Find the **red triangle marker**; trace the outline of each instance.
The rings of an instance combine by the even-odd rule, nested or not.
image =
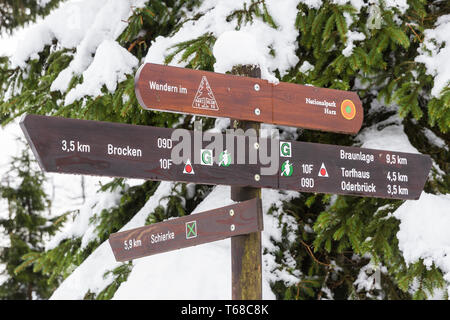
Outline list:
[[[183,173],[188,174],[195,174],[194,170],[189,159],[186,162],[185,166],[184,167]]]
[[[322,164],[319,171],[318,176],[321,177],[329,177],[328,174],[328,172],[323,162]]]

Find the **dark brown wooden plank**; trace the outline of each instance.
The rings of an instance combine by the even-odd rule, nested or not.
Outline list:
[[[356,93],[352,92],[287,83],[272,84],[265,80],[248,77],[217,73],[146,63],[139,68],[135,78],[135,90],[139,103],[144,109],[185,113],[216,117],[227,117],[241,120],[261,122],[319,130],[354,134],[358,132],[362,125],[363,115],[362,103]],[[196,104],[197,98],[205,98],[204,102],[211,100],[212,103]],[[351,109],[350,114],[345,111],[347,107]],[[324,108],[325,103],[330,105]]]
[[[258,219],[258,215],[261,215],[261,200],[257,198],[224,207],[174,219],[138,228],[126,231],[111,234],[109,240],[112,250],[117,261],[125,261],[160,253],[179,249],[215,241],[225,239],[236,235],[240,235],[263,230],[262,222]]]
[[[216,185],[221,184],[226,185],[270,187],[276,187],[278,178],[274,176],[264,176],[257,182],[254,177],[260,172],[260,166],[256,164],[233,164],[227,167],[219,166],[215,163],[211,166],[196,164],[190,159],[195,174],[186,174],[184,171],[185,163],[176,165],[172,163],[168,169],[161,168],[161,160],[171,159],[171,148],[158,148],[158,139],[170,139],[174,129],[85,120],[33,115],[27,115],[21,122],[21,126],[43,170],[49,172],[65,173],[158,180],[188,182]],[[142,156],[129,156],[114,154],[108,154],[108,145],[140,150]],[[189,131],[191,139],[191,156],[201,152],[198,147],[195,151],[194,136],[193,131]],[[78,151],[79,146],[89,146],[89,152]],[[249,150],[249,138],[245,137],[245,149]],[[76,145],[75,150],[71,151],[69,146],[71,141]],[[204,148],[211,142],[203,141],[200,148]],[[62,141],[66,141],[68,150],[64,151]],[[233,151],[232,159],[237,159],[237,150]],[[224,140],[226,135],[221,135]]]
[[[360,130],[363,120],[363,111],[361,102],[358,96],[355,92],[321,88],[282,82],[274,86],[273,95],[273,123],[281,125],[301,127],[308,129],[346,133],[356,133]]]
[[[280,141],[280,146],[286,142],[291,144],[291,157],[280,157],[280,166],[279,189],[298,190],[304,192],[314,192],[373,197],[401,199],[419,199],[431,167],[431,157],[425,155],[372,149],[300,142]],[[291,176],[282,176],[282,166],[288,160],[293,166],[293,172]]]
[[[402,199],[418,199],[428,176],[431,166],[431,158],[427,155],[302,142],[272,140],[271,143],[280,144],[280,150],[284,144],[290,145],[290,156],[280,152],[275,155],[279,163],[278,173],[271,175],[261,175],[259,158],[256,164],[232,164],[226,167],[218,166],[216,161],[212,166],[193,164],[195,174],[186,174],[184,170],[185,164],[172,165],[167,170],[161,167],[160,159],[171,159],[171,149],[158,148],[158,138],[170,138],[174,129],[160,128],[94,121],[70,119],[55,117],[28,115],[21,121],[21,126],[30,145],[43,170],[51,172],[162,180],[261,188],[269,188],[349,195]],[[108,153],[108,145],[140,150],[141,156],[128,156]],[[237,159],[238,152],[244,152],[248,162],[248,153],[250,149],[250,139],[246,136],[244,150],[233,150],[233,159]],[[291,176],[283,176],[282,166],[288,159],[293,169]],[[201,152],[199,146],[195,151],[193,140],[191,146],[191,155]],[[322,163],[325,167],[328,177],[319,175]],[[205,148],[210,142],[203,141],[200,148]],[[69,150],[72,141],[76,150]],[[352,160],[347,157],[362,158],[362,160]],[[63,150],[63,140],[66,144],[66,151]],[[194,139],[193,132],[190,132],[191,139]],[[260,139],[260,145],[266,144]],[[261,179],[254,179],[257,174]],[[224,140],[226,135],[220,135]]]

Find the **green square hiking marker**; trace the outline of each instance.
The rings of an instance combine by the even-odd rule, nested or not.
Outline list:
[[[186,239],[196,238],[197,236],[197,228],[196,221],[192,221],[190,222],[186,222]]]
[[[213,154],[212,150],[208,149],[201,149],[201,165],[207,165],[212,166],[213,164]]]
[[[280,142],[280,155],[283,157],[291,157],[291,142]]]

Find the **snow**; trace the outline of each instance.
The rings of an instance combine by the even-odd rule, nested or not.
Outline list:
[[[51,91],[58,91],[65,93],[73,76],[83,75],[83,82],[67,94],[65,104],[67,105],[84,96],[96,96],[100,94],[100,89],[104,84],[110,92],[114,91],[118,81],[123,81],[126,74],[130,74],[138,63],[135,57],[115,41],[127,26],[127,19],[131,16],[133,9],[144,5],[146,0],[125,0],[121,1],[111,0],[87,0],[77,1],[73,0],[63,4],[48,16],[24,30],[16,44],[15,50],[10,54],[12,67],[26,68],[28,59],[37,58],[39,53],[46,45],[50,45],[55,38],[58,42],[58,49],[65,48],[76,48],[74,56],[68,67],[60,73],[51,85]]]
[[[450,40],[449,36],[450,32],[450,15],[445,15],[438,18],[434,29],[428,29],[424,31],[424,40],[418,50],[419,54],[415,59],[416,62],[422,63],[426,66],[427,74],[434,76],[434,85],[431,91],[433,97],[439,98],[442,90],[450,85]]]
[[[93,293],[100,293],[105,287],[111,283],[112,279],[102,277],[105,273],[121,265],[121,263],[117,262],[114,257],[108,241],[105,241],[79,266],[75,270],[69,277],[67,277],[53,294],[50,299],[62,300],[69,299],[82,299],[89,290]],[[144,225],[146,217],[159,205],[163,205],[167,203],[167,199],[163,200],[161,199],[168,194],[174,184],[167,182],[162,182],[143,208],[134,216],[132,220],[125,225],[120,231],[124,231],[136,227]]]
[[[133,73],[139,62],[134,56],[116,42],[134,9],[145,4],[145,0],[71,0],[63,3],[47,17],[17,31],[11,36],[0,36],[0,55],[9,55],[13,66],[26,69],[28,60],[35,58],[42,49],[56,39],[58,43],[55,50],[63,48],[74,49],[73,59],[67,68],[61,72],[52,84],[51,90],[67,94],[63,103],[67,105],[86,96],[94,97],[101,94],[102,86],[112,93],[117,89],[117,84]],[[213,49],[215,71],[225,73],[238,64],[259,64],[263,78],[276,83],[275,71],[283,76],[300,61],[297,55],[299,31],[295,27],[298,3],[305,3],[309,8],[318,9],[323,5],[323,0],[266,0],[266,5],[277,27],[273,27],[255,17],[253,22],[244,22],[237,31],[237,19],[226,21],[229,14],[251,4],[250,0],[206,0],[191,12],[187,12],[189,18],[201,12],[205,14],[198,19],[186,21],[175,33],[165,37],[159,36],[152,43],[145,58],[146,62],[163,64],[166,56],[173,51],[176,44],[211,33],[216,39]],[[230,239],[134,260],[128,280],[120,285],[113,299],[231,299],[231,276]],[[447,229],[450,224],[450,195],[433,195],[423,192],[419,200],[406,202],[390,215],[400,220],[400,229],[397,235],[406,262],[410,264],[422,259],[428,267],[435,265],[444,272],[446,281],[450,282],[450,237]],[[66,238],[82,237],[82,248],[96,238],[96,224],[90,219],[103,210],[117,205],[120,200],[120,190],[97,193],[98,183],[106,178],[85,177],[86,199],[83,204],[81,193],[81,176],[49,174],[45,186],[47,193],[53,196],[52,214],[57,215],[73,209],[80,209],[73,222],[69,223],[46,244],[47,249],[53,248]],[[282,253],[283,266],[276,262],[279,248],[276,244],[285,241],[295,244],[298,225],[293,217],[282,212],[282,203],[298,196],[298,192],[290,192],[262,189],[264,223],[262,243],[265,253],[263,257],[263,299],[275,299],[269,284],[280,280],[289,285],[296,285],[302,277],[295,260],[287,251]],[[112,282],[112,275],[104,278],[104,274],[120,265],[114,258],[109,244],[106,240],[69,276],[53,294],[52,299],[82,299],[88,291],[98,293]],[[448,43],[450,31],[450,14],[438,19],[434,29],[424,30],[425,37],[415,61],[424,64],[428,73],[434,77],[433,96],[437,98],[450,81],[450,47]],[[401,119],[396,115],[361,131],[357,136],[360,146],[366,148],[418,153],[405,134]],[[165,205],[174,183],[162,182],[141,210],[120,231],[143,226],[147,217],[159,205]],[[16,122],[1,130],[0,147],[5,150],[0,158],[1,174],[8,169],[9,156],[17,154],[19,150],[13,136],[23,136]],[[217,185],[192,214],[231,204],[229,187]],[[372,271],[378,267],[369,264],[361,270],[354,284],[360,290],[374,289]],[[350,56],[357,42],[365,39],[365,34],[350,30],[354,18],[347,13],[345,19],[349,28],[344,55]],[[379,1],[345,0],[332,0],[337,5],[351,4],[359,12],[363,7]],[[385,0],[384,7],[397,9],[403,13],[409,8],[406,0]],[[441,148],[448,148],[444,141],[427,128],[423,131],[430,142]],[[385,106],[378,101],[373,101],[370,112],[396,110],[398,106]],[[229,119],[218,118],[214,130],[221,131],[229,125]],[[83,82],[67,92],[72,76],[83,76]],[[306,74],[315,68],[305,60],[298,70]],[[180,61],[181,51],[169,64],[183,67],[187,63]],[[285,128],[283,134],[298,136],[295,128]],[[0,216],[6,215],[5,202],[0,202]],[[188,197],[192,197],[195,185],[188,184]],[[328,288],[322,288],[329,298],[334,297]],[[127,180],[128,184],[140,184],[141,180]],[[0,245],[9,241],[2,235]],[[283,237],[282,229],[287,230],[287,239]],[[313,232],[309,226],[304,226],[308,232]],[[278,208],[268,213],[273,205]],[[264,125],[268,130],[274,126]]]
[[[408,200],[395,211],[394,215],[400,222],[400,226],[397,235],[399,242],[399,248],[402,252],[405,260],[407,264],[411,264],[423,259],[425,265],[429,268],[433,264],[442,270],[445,281],[450,282],[450,234],[448,231],[450,224],[450,194],[442,195],[435,195],[422,192],[419,200],[414,201]],[[450,285],[447,286],[448,293],[450,294]]]
[[[216,62],[214,65],[215,72],[224,73],[231,70],[233,66],[240,64],[245,65],[258,65],[261,69],[263,79],[268,79],[272,82],[278,82],[278,79],[268,71],[268,58],[270,55],[268,47],[259,41],[250,33],[241,30],[239,31],[227,31],[221,34],[214,45],[213,52]],[[236,48],[240,48],[240,50],[236,50]]]
[[[322,0],[300,0],[299,2],[304,4],[308,6],[309,8],[314,9],[318,9],[322,6],[323,2]]]
[[[81,176],[61,174],[46,173],[46,180],[43,185],[45,193],[48,195],[51,201],[51,213],[47,212],[43,214],[44,217],[49,218],[59,215],[71,210],[79,209],[83,202],[82,195]],[[25,140],[17,119],[4,127],[0,127],[0,148],[2,152],[0,159],[0,180],[4,183],[4,178],[10,167],[11,158],[15,156],[20,156],[23,146],[17,141],[17,137]],[[99,187],[99,181],[109,181],[109,178],[90,177],[84,177],[86,203],[93,204],[98,201],[96,191]],[[7,218],[8,212],[7,201],[0,198],[0,218]],[[0,229],[0,246],[9,246],[9,237]],[[77,229],[77,223],[74,225],[69,224],[65,226],[64,230]],[[33,167],[34,170],[41,170],[36,163]],[[7,278],[4,276],[0,276],[0,283]],[[19,180],[11,181],[12,187]],[[82,235],[84,231],[79,229],[78,234]],[[0,270],[4,269],[4,265],[0,265]],[[57,242],[56,237],[50,241]],[[33,154],[30,158],[34,159]]]
[[[314,69],[314,66],[310,63],[308,61],[304,61],[301,66],[300,65],[299,71],[306,74],[307,73]]]
[[[197,246],[146,257],[134,260],[132,270],[126,282],[122,283],[114,295],[114,299],[231,299],[231,271],[230,240],[227,239]],[[298,283],[300,274],[293,275],[281,268],[275,261],[275,253],[276,249],[271,240],[282,241],[281,234],[284,224],[290,230],[296,230],[297,226],[292,217],[284,216],[280,224],[278,214],[268,215],[268,211],[273,204],[280,206],[283,200],[288,200],[298,195],[298,192],[282,193],[276,190],[262,189],[264,220],[264,231],[262,235],[262,244],[269,252],[263,256],[263,299],[275,299],[270,287],[270,282],[281,280],[289,284]],[[103,279],[103,274],[119,265],[114,258],[109,244],[105,242],[74,271],[53,294],[52,299],[81,299],[88,290],[97,293],[104,289],[113,279]],[[143,226],[147,216],[159,205],[163,205],[167,200],[161,200],[173,187],[172,183],[162,182],[155,193],[129,223],[124,226],[121,231]],[[229,198],[230,186],[216,186],[212,192],[196,207],[192,214],[235,203]],[[291,267],[295,267],[295,259],[286,253],[284,259]],[[293,237],[288,241],[296,241]],[[176,287],[176,292],[170,289]]]
[[[406,12],[406,11],[409,7],[407,0],[384,0],[383,2],[386,8],[394,8],[399,10],[402,14]]]
[[[79,213],[71,224],[66,224],[64,229],[58,232],[46,245],[45,250],[50,250],[59,245],[59,243],[65,239],[72,238],[81,237],[82,241],[81,248],[85,248],[89,243],[91,241],[95,239],[97,235],[95,231],[97,225],[90,223],[90,219],[96,215],[101,213],[104,209],[109,209],[119,204],[121,196],[120,190],[116,190],[112,192],[102,192],[93,197],[82,206]]]
[[[115,294],[114,299],[229,299],[231,292],[231,273],[230,240],[226,239],[193,247],[186,248],[134,260],[134,266],[127,281],[121,285]],[[223,194],[230,194],[229,187],[217,186],[201,203],[192,214],[232,204],[235,202]],[[176,293],[169,288],[177,288]]]
[[[346,46],[342,52],[343,55],[347,57],[351,56],[352,53],[355,46],[354,42],[357,41],[362,41],[366,38],[364,34],[359,32],[358,32],[351,31],[347,32],[347,37]]]
[[[0,56],[4,56],[11,57],[15,50],[18,39],[22,36],[20,35],[23,34],[24,30],[23,28],[14,29],[11,35],[5,32],[4,33],[0,33]]]
[[[135,260],[133,269],[127,281],[120,286],[113,299],[231,299],[231,275],[230,240],[226,239],[180,250],[168,252]],[[275,249],[269,238],[281,239],[281,229],[275,216],[264,214],[264,231],[262,235],[262,243],[264,248],[269,247],[270,254],[263,255],[263,299],[274,299],[275,297],[270,288],[270,281],[283,280],[289,283],[298,283],[298,278],[290,275],[286,272],[278,270],[275,261],[275,257],[272,253]],[[230,186],[217,186],[192,213],[193,214],[235,203],[229,198]],[[273,202],[279,206],[281,201],[297,194],[281,195],[276,190],[263,189],[262,193],[263,203],[263,210],[266,214]],[[168,288],[178,287],[176,293]],[[294,263],[291,256],[291,263]]]
[[[381,290],[381,277],[380,273],[387,273],[387,268],[383,266],[379,265],[375,265],[371,260],[367,265],[363,266],[359,271],[357,278],[353,284],[355,287],[357,292],[365,291],[367,297],[373,299],[373,298],[384,299],[383,291],[380,296],[376,296],[372,295],[371,291],[376,290]]]
[[[431,143],[440,148],[442,148],[448,151],[449,149],[449,148],[445,141],[432,132],[430,129],[426,128],[424,128],[424,133],[427,138],[429,141]]]
[[[117,83],[125,80],[127,74],[131,74],[138,65],[138,60],[124,48],[119,45],[116,41],[110,40],[104,40],[97,48],[94,59],[90,66],[83,72],[83,82],[67,93],[65,104],[67,105],[72,103],[76,100],[80,99],[85,96],[90,96],[95,97],[101,94],[101,88],[104,84],[110,93],[112,93],[116,90]]]
[[[372,126],[364,129],[357,135],[357,139],[361,142],[361,147],[365,148],[383,150],[412,153],[419,153],[417,149],[411,145],[407,136],[404,132],[404,128],[401,123],[401,119],[398,115],[394,115],[389,118],[376,124],[376,126]]]
[[[181,42],[197,38],[210,32],[217,38],[213,52],[216,59],[215,72],[225,72],[230,70],[232,65],[251,62],[261,63],[262,78],[273,82],[277,82],[273,72],[278,69],[282,76],[299,61],[296,54],[298,30],[295,29],[295,23],[298,0],[288,0],[282,1],[268,0],[265,3],[278,28],[273,28],[256,17],[252,23],[243,24],[239,31],[235,31],[237,24],[235,19],[230,22],[226,21],[227,16],[235,10],[242,9],[244,2],[249,3],[251,1],[232,0],[228,1],[206,0],[201,5],[192,15],[198,12],[206,13],[196,21],[188,21],[174,34],[169,37],[158,36],[150,47],[144,62],[163,64],[167,54],[173,51],[172,47]],[[180,62],[181,52],[175,56],[170,65],[184,67],[186,62]],[[243,45],[249,50],[249,57],[238,52],[246,52],[242,50],[235,50]],[[269,54],[271,48],[276,56]]]
[[[355,8],[357,13],[359,13],[362,7],[364,7],[367,5],[361,0],[332,0],[331,2],[337,5],[341,5],[342,6],[347,4],[351,4],[351,6]],[[349,23],[348,26],[350,25]]]

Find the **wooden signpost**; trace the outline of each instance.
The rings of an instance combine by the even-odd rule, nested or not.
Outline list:
[[[196,214],[182,217],[122,232],[115,233],[110,236],[109,241],[115,257],[117,261],[125,261],[155,254],[188,247],[224,239],[234,236],[263,230],[263,224],[261,210],[261,199],[253,199],[251,200]]]
[[[159,65],[150,63],[145,63],[139,69],[135,78],[135,88],[136,96],[143,109],[175,112],[202,115],[212,117],[226,117],[235,119],[298,127],[317,130],[356,134],[361,127],[363,119],[363,111],[361,101],[355,92],[345,91],[287,83],[272,84],[265,80],[255,78]]]
[[[232,236],[232,299],[261,299],[261,244],[262,216],[260,188],[267,188],[398,199],[419,199],[431,166],[431,158],[426,155],[293,141],[265,140],[258,137],[219,134],[215,137],[221,141],[224,147],[230,140],[235,147],[231,151],[211,149],[209,139],[197,141],[195,132],[186,130],[189,149],[178,164],[172,158],[172,153],[181,141],[173,139],[174,129],[32,115],[26,115],[19,123],[43,171],[52,172],[187,182],[203,184],[231,185],[231,197],[237,204],[126,231],[112,234],[109,240],[117,261],[123,261],[227,238]],[[361,128],[363,113],[361,102],[356,93],[287,83],[272,84],[259,78],[252,68],[237,73],[244,76],[222,74],[164,66],[148,63],[141,66],[136,75],[135,90],[139,102],[144,109],[177,112],[216,117],[229,117],[234,129],[258,128],[261,122],[335,132],[354,134]],[[264,156],[278,162],[274,174],[262,174],[263,163],[260,145],[274,146],[277,153]],[[258,151],[252,162],[250,152]]]
[[[252,148],[249,137],[245,136],[244,150],[235,149],[233,153],[229,154],[231,162],[220,166],[219,156],[215,154],[213,149],[205,149],[210,142],[204,142],[195,148],[193,140],[191,144],[191,155],[208,155],[210,162],[197,164],[191,159],[180,164],[171,164],[171,151],[177,144],[170,139],[174,129],[44,116],[26,115],[20,124],[30,145],[42,169],[47,172],[70,173],[90,175],[187,182],[216,185],[220,184],[241,187],[268,188],[300,191],[399,199],[418,199],[425,183],[431,166],[431,158],[426,155],[360,148],[292,141],[271,140],[263,143],[262,138],[258,138],[260,144],[279,143],[279,154],[275,155],[279,163],[279,171],[273,175],[260,175],[262,164],[235,164],[239,152],[248,152]],[[192,140],[195,132],[188,131]],[[226,135],[219,135],[225,141]],[[234,136],[236,147],[238,137]]]

